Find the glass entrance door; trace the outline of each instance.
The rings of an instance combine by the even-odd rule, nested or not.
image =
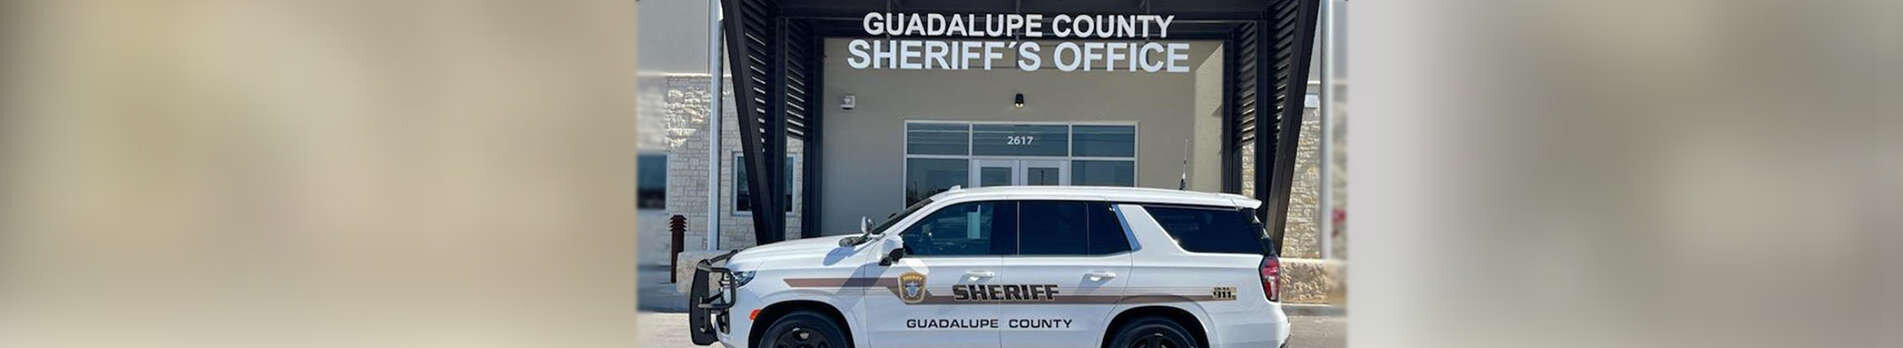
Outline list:
[[[1014,160],[973,160],[974,169],[970,172],[976,177],[970,181],[975,183],[974,187],[1004,186],[1013,185],[1018,185],[1018,163]]]
[[[1018,185],[1069,185],[1068,167],[1063,160],[1020,160],[1020,175],[1024,178]]]
[[[981,159],[972,161],[971,180],[975,187],[1003,186],[1014,185],[1069,185],[1069,167],[1066,160],[1028,160],[1006,159]]]

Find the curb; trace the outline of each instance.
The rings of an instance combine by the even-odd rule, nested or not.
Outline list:
[[[1292,316],[1345,316],[1345,309],[1337,306],[1316,304],[1283,304],[1282,308],[1285,314]]]

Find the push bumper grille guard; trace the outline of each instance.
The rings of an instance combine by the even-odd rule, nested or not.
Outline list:
[[[718,338],[715,330],[726,331],[728,323],[728,309],[733,306],[733,296],[736,286],[730,269],[724,267],[725,261],[739,251],[735,250],[697,263],[688,299],[691,336],[693,343],[697,345],[708,345],[717,342]],[[710,279],[718,279],[718,285],[722,287],[719,292],[710,294]]]

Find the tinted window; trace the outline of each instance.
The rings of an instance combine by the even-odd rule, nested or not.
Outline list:
[[[747,183],[751,180],[748,173],[745,155],[736,154],[733,164],[735,169],[733,172],[735,176],[733,183],[735,183],[734,212],[747,212],[752,211],[751,188]],[[783,164],[784,174],[782,178],[786,187],[794,187],[794,175],[798,157],[789,155]],[[794,211],[792,195],[792,190],[787,190],[780,203],[785,211]]]
[[[1088,221],[1089,227],[1088,252],[1094,255],[1107,254],[1128,251],[1132,249],[1120,219],[1111,205],[1103,203],[1089,203],[1088,208]]]
[[[1088,157],[1134,157],[1136,126],[1118,125],[1074,125],[1072,129],[1073,136],[1071,145],[1073,156]]]
[[[952,155],[968,155],[970,133],[968,124],[908,123],[906,127],[907,154]]]
[[[1090,186],[1134,186],[1134,160],[1072,160],[1071,165],[1071,185]]]
[[[1024,201],[1020,205],[1022,219],[1020,223],[1020,253],[1027,255],[1082,255],[1088,253],[1089,223],[1086,202],[1039,201]]]
[[[908,158],[906,162],[906,204],[909,205],[926,199],[933,195],[946,190],[953,186],[959,186],[968,185],[970,160],[957,159]]]
[[[1221,253],[1266,254],[1266,233],[1254,217],[1251,211],[1242,210],[1154,206],[1144,206],[1145,210],[1186,250],[1194,252]]]
[[[638,158],[637,177],[637,208],[644,209],[665,209],[668,156],[664,154],[639,154]]]
[[[902,235],[906,247],[913,255],[927,256],[1009,255],[1017,253],[1017,207],[1015,202],[975,202],[955,205],[938,210],[907,229]]]
[[[885,216],[883,222],[879,222],[876,226],[870,228],[868,231],[875,233],[882,233],[896,223],[932,202],[929,198],[913,204],[901,211],[892,213]]]
[[[1109,204],[1085,202],[1047,201],[1025,201],[1020,204],[1020,255],[1102,255],[1132,250],[1121,223]]]

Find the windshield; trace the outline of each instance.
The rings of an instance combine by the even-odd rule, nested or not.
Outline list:
[[[874,227],[868,231],[875,234],[880,233],[903,218],[920,209],[925,206],[929,205],[932,201],[931,199],[924,199],[905,208],[904,210],[887,215],[885,218]]]

